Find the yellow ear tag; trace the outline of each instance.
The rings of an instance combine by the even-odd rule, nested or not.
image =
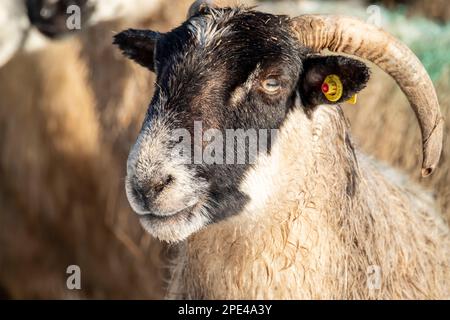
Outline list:
[[[354,94],[350,99],[345,102],[347,102],[351,104],[356,104],[357,100],[357,94]]]
[[[321,89],[323,93],[328,100],[332,102],[336,102],[337,101],[342,97],[343,91],[343,85],[340,79],[337,75],[333,74],[327,76],[322,84]]]

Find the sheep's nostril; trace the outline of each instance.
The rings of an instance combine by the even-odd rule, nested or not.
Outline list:
[[[145,202],[146,198],[146,192],[141,188],[135,185],[134,185],[131,190],[134,197],[136,199],[142,202]]]
[[[144,183],[137,183],[133,185],[132,190],[133,195],[135,199],[142,203],[142,204],[146,209],[150,209],[153,203],[158,196],[174,181],[174,176],[168,175],[160,179],[151,180]]]
[[[153,188],[154,191],[156,195],[160,194],[165,188],[173,182],[173,177],[174,176],[168,175],[162,179],[155,184]]]

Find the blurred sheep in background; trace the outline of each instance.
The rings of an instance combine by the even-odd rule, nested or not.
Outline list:
[[[112,47],[112,35],[126,26],[166,28],[182,21],[190,1],[171,1],[171,7],[161,3],[158,10],[150,10],[138,19],[117,19],[96,23],[93,27],[82,29],[78,35],[57,41],[45,39],[40,48],[26,52],[22,50],[0,69],[0,93],[2,97],[0,112],[1,179],[0,188],[0,285],[9,297],[16,298],[105,298],[158,298],[163,293],[159,265],[160,245],[144,234],[132,217],[123,189],[125,161],[129,146],[137,133],[148,103],[146,95],[139,94],[152,89],[153,77],[131,63],[124,62]],[[81,266],[83,291],[67,291],[65,269],[72,264]],[[179,15],[173,13],[173,6],[182,8]]]

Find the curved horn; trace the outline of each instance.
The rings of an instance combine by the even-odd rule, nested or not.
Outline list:
[[[292,19],[292,27],[300,42],[316,51],[327,48],[331,51],[345,53],[366,59],[374,63],[394,78],[408,99],[410,104],[416,115],[421,129],[423,153],[422,176],[426,177],[432,173],[438,164],[442,149],[443,133],[443,122],[435,89],[429,76],[422,64],[412,51],[404,44],[386,32],[377,27],[354,18],[322,15],[304,15]]]
[[[190,7],[188,10],[187,19],[188,19],[194,15],[201,10],[207,7],[211,7],[214,5],[214,1],[212,0],[196,0]]]

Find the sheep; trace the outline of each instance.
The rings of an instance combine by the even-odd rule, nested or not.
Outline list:
[[[74,33],[88,26],[92,26],[104,22],[119,19],[123,19],[130,22],[145,19],[149,17],[160,9],[162,0],[113,0],[107,1],[89,0],[4,0],[0,4],[0,23],[3,27],[0,31],[0,67],[7,63],[19,51],[32,52],[45,48],[51,43],[50,39],[60,38],[68,34]],[[80,25],[75,28],[69,28],[67,22],[72,14],[79,14]],[[80,10],[74,11],[72,6],[76,6]]]
[[[450,232],[437,209],[431,195],[399,172],[360,152],[353,144],[347,123],[339,103],[345,101],[364,88],[369,78],[368,68],[363,62],[346,56],[320,55],[322,48],[373,61],[395,79],[409,100],[421,127],[423,149],[422,176],[429,176],[436,168],[442,148],[443,122],[432,83],[420,62],[407,47],[380,29],[355,19],[336,16],[305,15],[294,18],[268,14],[244,8],[216,8],[197,2],[185,23],[168,33],[129,29],[116,35],[114,41],[125,55],[158,75],[156,88],[140,133],[128,156],[125,186],[129,202],[145,230],[160,240],[173,244],[177,250],[167,291],[167,298],[220,299],[376,299],[449,298],[449,256]],[[259,153],[255,164],[211,164],[186,162],[179,152],[172,152],[183,142],[195,150],[204,147],[207,142],[195,140],[195,121],[201,121],[203,133],[210,130],[279,128],[267,153]],[[329,90],[322,85],[329,74],[342,80],[342,94],[332,101],[324,95]],[[186,130],[194,139],[178,139],[177,130]],[[367,281],[367,275],[378,269],[376,285]],[[228,153],[236,153],[234,146]]]
[[[46,39],[46,44],[38,50],[17,52],[0,70],[0,144],[1,148],[0,175],[0,285],[11,298],[161,298],[161,272],[162,246],[140,230],[138,223],[132,219],[125,195],[121,187],[125,172],[122,164],[128,153],[127,147],[139,129],[147,98],[138,93],[152,90],[153,75],[140,70],[130,62],[120,60],[120,56],[113,52],[110,39],[113,30],[120,30],[131,23],[138,27],[164,27],[184,19],[185,11],[174,14],[172,6],[164,5],[156,13],[150,10],[143,21],[122,18],[92,25],[71,37]],[[67,292],[65,270],[69,264],[78,264],[82,270],[82,290]],[[179,0],[170,4],[183,5],[185,0]],[[111,94],[119,91],[121,96]]]

